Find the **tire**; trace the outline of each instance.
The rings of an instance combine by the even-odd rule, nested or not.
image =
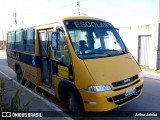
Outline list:
[[[16,73],[17,75],[17,81],[23,85],[27,82],[26,81],[23,77],[22,70],[21,69],[17,69]]]
[[[17,76],[17,80],[19,83],[22,79],[22,73],[21,69],[17,69],[16,72]]]
[[[75,93],[71,92],[69,92],[69,96],[68,100],[70,113],[71,117],[73,117],[75,119],[79,119],[83,118],[83,115],[84,111],[83,106],[79,99],[78,98]]]

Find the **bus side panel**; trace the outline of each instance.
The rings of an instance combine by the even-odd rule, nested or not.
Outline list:
[[[36,85],[41,85],[42,84],[41,79],[40,68],[37,68],[26,64],[16,60],[10,57],[8,57],[8,66],[11,67],[15,72],[15,67],[16,63],[19,64],[23,72],[23,77],[31,82]]]
[[[58,98],[59,98],[58,91],[58,85],[60,82],[62,78],[59,77],[55,75],[53,75],[54,83],[54,87],[55,97]]]

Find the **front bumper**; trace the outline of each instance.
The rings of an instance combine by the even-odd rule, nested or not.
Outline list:
[[[128,87],[124,87],[124,89],[117,90],[113,90],[115,89],[109,91],[103,92],[99,92],[95,93],[93,92],[89,92],[85,90],[84,89],[80,91],[83,99],[85,111],[99,112],[108,111],[116,108],[120,106],[122,106],[132,101],[140,96],[141,96],[142,92],[143,84],[143,78],[141,78],[138,83],[134,84],[135,85],[131,85]],[[126,97],[125,94],[126,91],[132,88],[134,88],[136,89],[135,94],[132,94]]]

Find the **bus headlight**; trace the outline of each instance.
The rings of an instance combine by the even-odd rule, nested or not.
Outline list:
[[[111,87],[108,85],[104,85],[100,86],[88,86],[87,89],[88,92],[101,92],[111,90]]]
[[[139,73],[139,78],[142,78],[143,76],[142,72]]]

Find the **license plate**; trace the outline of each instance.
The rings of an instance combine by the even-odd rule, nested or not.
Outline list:
[[[125,94],[126,97],[131,95],[134,94],[135,94],[136,90],[137,89],[133,88],[128,90],[127,90]]]

